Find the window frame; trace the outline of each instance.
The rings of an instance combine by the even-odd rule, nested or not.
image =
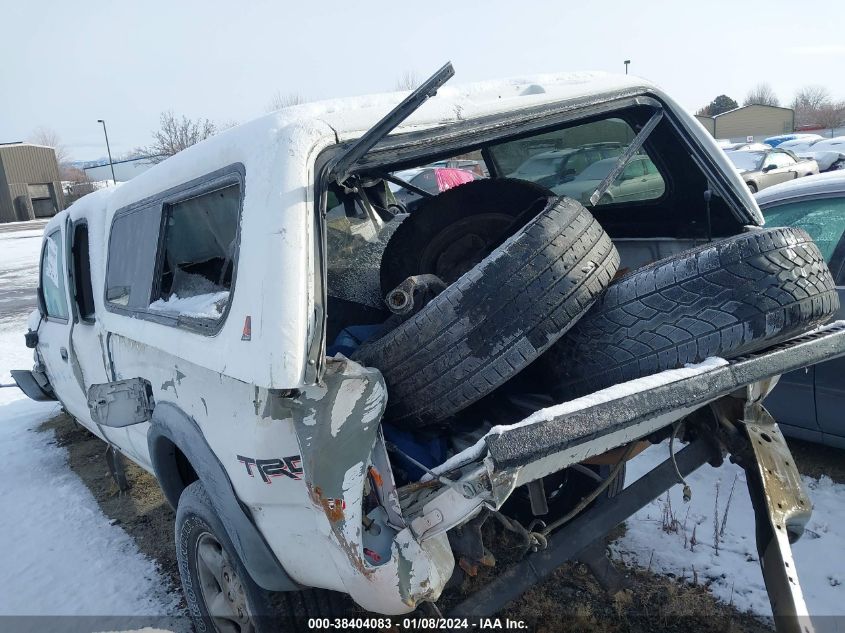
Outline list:
[[[239,263],[243,209],[246,190],[245,179],[245,166],[241,163],[234,163],[118,209],[113,215],[109,228],[102,298],[107,311],[118,314],[146,320],[168,326],[191,331],[208,336],[216,336],[226,323],[234,299]],[[232,282],[229,291],[229,299],[219,319],[198,318],[181,315],[173,315],[149,309],[149,305],[160,292],[161,275],[164,263],[165,231],[169,208],[183,201],[201,196],[232,185],[239,186],[235,248],[232,260]],[[114,222],[132,213],[151,208],[157,209],[159,214],[159,227],[156,243],[155,258],[147,309],[124,307],[107,299],[109,270]]]
[[[629,127],[634,135],[637,131],[637,126],[643,124],[628,112],[624,112],[621,105],[619,110],[602,111],[571,120],[556,121],[543,126],[527,128],[524,132],[514,135],[503,140],[499,139],[497,145],[562,130],[569,129],[617,118]],[[664,184],[664,191],[659,197],[636,201],[639,207],[658,206],[664,204],[672,194],[675,185],[671,176],[671,170],[665,169],[664,161],[659,151],[654,151],[653,140],[649,137],[639,151],[652,161]],[[495,143],[487,143],[481,152],[487,161],[490,177],[500,177],[502,171],[495,154],[489,147]],[[615,210],[631,203],[624,200],[601,205],[587,206],[588,210]],[[635,105],[644,106],[654,111],[663,110],[662,106],[644,101]],[[612,184],[617,185],[623,181],[618,177]],[[601,160],[618,158],[621,153]]]
[[[45,234],[41,249],[39,260],[39,278],[37,294],[39,295],[39,304],[43,304],[42,317],[45,321],[63,324],[69,324],[71,317],[71,303],[68,296],[67,283],[68,279],[66,261],[60,261],[66,259],[67,249],[63,225],[59,225],[54,231]],[[43,287],[44,261],[44,257],[46,253],[48,240],[57,233],[59,234],[59,242],[61,242],[63,251],[62,258],[57,257],[57,265],[65,267],[64,281],[65,288],[58,288],[64,293],[67,316],[63,318],[48,314],[47,303]]]
[[[72,287],[72,309],[74,316],[74,322],[80,322],[90,325],[96,322],[96,305],[91,272],[90,247],[90,233],[87,219],[83,218],[69,224],[70,231],[69,240],[69,258],[68,262],[69,280],[69,291]],[[77,227],[84,227],[87,235],[87,280],[91,293],[92,311],[90,316],[83,316],[78,293],[78,285],[81,277],[77,268],[76,251],[77,247],[76,236]]]

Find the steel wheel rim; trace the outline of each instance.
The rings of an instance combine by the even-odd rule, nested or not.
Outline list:
[[[463,218],[443,229],[425,246],[420,257],[420,272],[432,272],[448,284],[453,282],[480,261],[501,242],[501,237],[513,223],[515,217],[502,213],[484,213]]]
[[[222,633],[252,633],[254,629],[249,611],[243,586],[236,569],[222,545],[214,535],[205,531],[198,537],[195,548],[195,557],[200,590],[204,604],[216,630]]]

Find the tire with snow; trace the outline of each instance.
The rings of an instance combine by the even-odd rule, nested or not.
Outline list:
[[[184,490],[179,500],[176,518],[176,546],[177,560],[187,606],[196,631],[253,631],[257,633],[267,633],[283,630],[296,630],[300,624],[304,630],[308,617],[330,617],[344,614],[350,603],[345,597],[338,593],[319,589],[310,589],[294,592],[275,593],[264,590],[254,582],[240,560],[221,522],[214,511],[207,493],[200,481],[195,481]]]
[[[546,376],[553,395],[568,400],[621,382],[701,361],[710,356],[731,358],[764,348],[799,334],[829,319],[840,305],[832,277],[821,253],[806,231],[792,228],[776,228],[768,230],[756,230],[693,249],[640,268],[614,282],[603,296],[565,337],[555,344],[535,366],[538,376]]]
[[[422,310],[379,338],[361,346],[352,357],[358,362],[380,369],[390,390],[386,418],[406,428],[432,424],[446,419],[486,395],[530,364],[573,325],[607,286],[618,268],[618,255],[609,237],[589,212],[573,199],[561,198],[554,201],[463,276],[430,301]]]

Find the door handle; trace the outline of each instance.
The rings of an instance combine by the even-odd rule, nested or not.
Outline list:
[[[60,351],[60,355],[62,359],[66,362],[68,361],[68,352],[66,348],[61,346]]]

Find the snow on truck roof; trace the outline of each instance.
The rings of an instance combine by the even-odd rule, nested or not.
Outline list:
[[[318,143],[331,144],[356,138],[376,123],[406,96],[406,91],[325,100],[286,107],[224,131],[180,152],[97,199],[100,204],[110,195],[108,206],[114,209],[190,180],[204,169],[208,172],[223,166],[222,157],[232,155],[225,149],[237,145],[255,157],[263,152],[285,151],[289,157],[304,159]],[[656,89],[651,83],[638,77],[600,72],[574,72],[570,73],[533,75],[443,87],[397,128],[394,133],[426,128],[494,114],[521,110],[529,107],[625,91],[639,93]]]

